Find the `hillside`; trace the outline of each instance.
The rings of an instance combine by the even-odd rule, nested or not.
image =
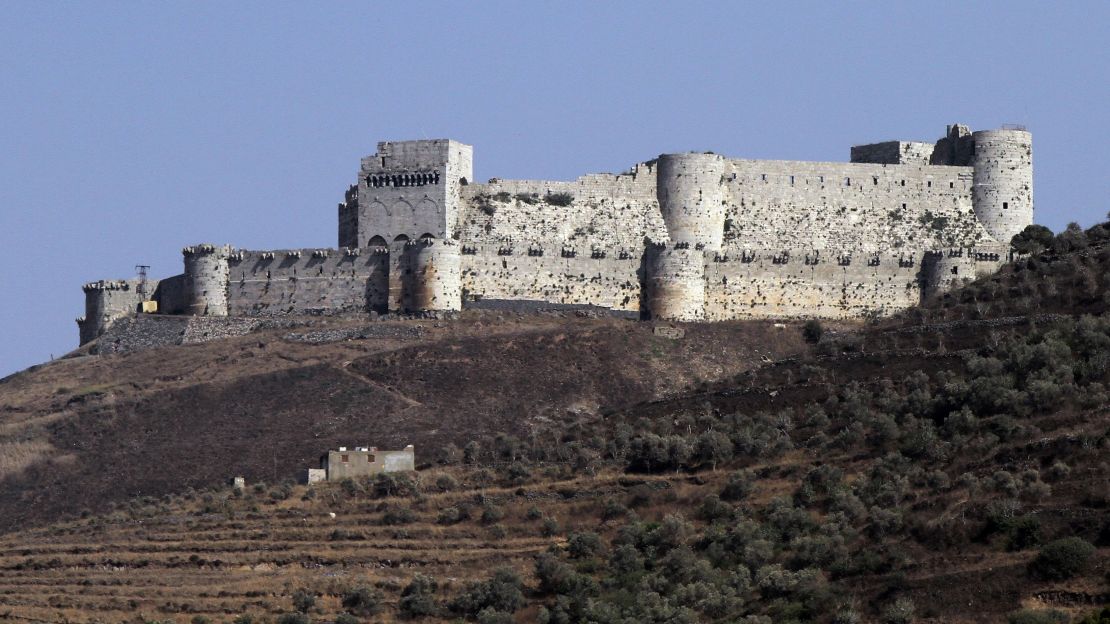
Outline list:
[[[801,327],[746,323],[684,326],[685,338],[655,336],[649,324],[613,319],[476,314],[458,321],[387,322],[379,337],[309,345],[276,330],[219,342],[57,362],[0,383],[5,466],[0,504],[8,532],[0,538],[0,616],[27,621],[334,621],[457,620],[488,622],[892,622],[1070,622],[1110,604],[1110,236],[1103,226],[1044,240],[1032,256],[905,315],[863,327],[827,327],[818,343],[806,346]],[[368,441],[383,447],[415,441],[424,466],[413,475],[310,487],[283,484],[330,446]],[[239,472],[249,477],[244,493],[221,483]],[[87,517],[48,524],[52,516],[84,510]]]

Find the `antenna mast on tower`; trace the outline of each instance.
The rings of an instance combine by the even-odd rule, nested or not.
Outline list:
[[[135,267],[138,277],[137,294],[144,300],[146,299],[147,291],[147,273],[150,266],[148,265],[136,265]]]

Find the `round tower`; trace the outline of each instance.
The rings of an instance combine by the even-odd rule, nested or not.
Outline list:
[[[423,238],[406,243],[404,272],[405,278],[403,300],[405,310],[414,312],[427,311],[456,311],[461,309],[461,260],[458,245],[454,241],[429,238]]]
[[[986,230],[997,242],[1009,245],[1011,238],[1033,222],[1033,206],[1032,147],[1031,134],[1023,129],[1004,129],[973,132],[974,145],[972,198],[975,214]]]
[[[230,246],[214,246],[209,243],[183,248],[184,264],[184,278],[185,310],[188,315],[228,316],[229,264]]]
[[[648,250],[645,268],[645,306],[648,317],[654,319],[685,321],[697,321],[703,319],[705,301],[704,252],[686,243],[678,243],[669,247],[659,247]]]
[[[672,243],[687,243],[692,247],[699,247],[709,250],[720,250],[723,238],[726,205],[728,196],[725,181],[731,169],[729,161],[717,154],[686,153],[661,155],[658,159],[657,172],[657,194],[662,215]]]
[[[972,250],[964,249],[953,249],[941,251],[927,252],[922,261],[921,288],[922,301],[928,300],[976,278],[976,259],[975,254]]]

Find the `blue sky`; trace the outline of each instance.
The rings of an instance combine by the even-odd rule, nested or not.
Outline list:
[[[666,151],[710,150],[736,157],[847,161],[849,145],[888,139],[934,140],[956,121],[980,129],[1021,122],[1034,133],[1036,220],[1056,230],[1073,220],[1089,226],[1107,213],[1110,124],[1110,47],[1106,35],[1110,3],[696,2],[426,2],[415,3],[149,2],[7,2],[0,7],[0,232],[6,259],[0,266],[0,285],[7,295],[0,309],[0,376],[76,347],[75,317],[83,315],[82,283],[93,279],[131,277],[135,263],[149,264],[157,278],[181,272],[181,246],[206,241],[252,248],[335,246],[337,202],[355,177],[358,159],[386,139],[454,138],[474,145],[476,177],[569,179],[586,172],[617,171]]]

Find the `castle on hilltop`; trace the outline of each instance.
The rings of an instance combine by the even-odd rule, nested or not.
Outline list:
[[[491,180],[484,184],[473,182],[471,146],[450,140],[379,142],[376,154],[363,158],[357,178],[338,207],[338,248],[255,251],[205,244],[184,248],[184,274],[156,281],[114,280],[86,283],[86,316],[78,320],[82,344],[97,338],[114,320],[143,310],[169,314],[243,317],[294,314],[451,311],[486,301],[589,305],[674,321],[712,321],[746,318],[845,318],[887,314],[909,307],[957,282],[994,271],[1009,258],[1011,238],[1033,221],[1031,134],[1019,127],[973,132],[954,124],[936,143],[895,141],[852,147],[850,163],[734,159],[711,153],[664,154],[620,174],[589,174],[573,181]]]

